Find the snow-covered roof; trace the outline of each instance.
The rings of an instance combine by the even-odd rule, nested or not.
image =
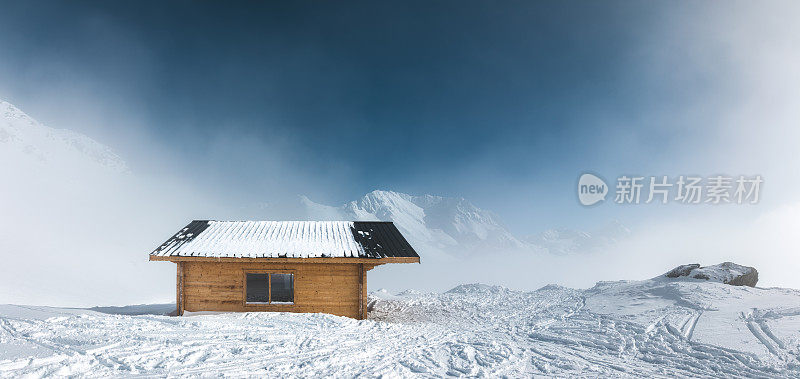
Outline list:
[[[238,258],[308,258],[337,257],[366,258],[420,257],[391,222],[310,221],[222,221],[194,220],[152,252],[150,256],[165,257],[215,257]]]

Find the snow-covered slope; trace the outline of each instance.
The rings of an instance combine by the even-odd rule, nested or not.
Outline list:
[[[26,162],[37,162],[42,165],[46,165],[61,168],[79,164],[83,166],[97,166],[115,172],[126,172],[128,168],[124,161],[108,147],[99,143],[87,136],[67,129],[55,129],[45,126],[23,112],[10,103],[0,100],[0,153],[0,157],[13,160],[16,166]]]
[[[462,285],[444,293],[425,294],[409,291],[394,295],[379,290],[370,294],[369,320],[361,321],[321,314],[255,313],[205,315],[186,317],[109,315],[89,311],[40,307],[0,306],[0,377],[37,376],[191,376],[198,375],[336,377],[368,376],[433,377],[451,376],[488,377],[574,376],[605,377],[799,377],[800,367],[800,290],[739,287],[689,278],[666,279],[662,277],[642,281],[603,282],[586,291],[550,285],[529,293],[481,284]]]

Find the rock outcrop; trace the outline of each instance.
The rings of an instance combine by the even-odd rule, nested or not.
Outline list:
[[[682,265],[675,268],[663,275],[669,278],[687,277],[691,278],[719,282],[736,286],[745,286],[754,287],[758,281],[758,272],[755,268],[736,264],[731,262],[726,262],[716,265],[702,267],[698,264],[692,264]]]

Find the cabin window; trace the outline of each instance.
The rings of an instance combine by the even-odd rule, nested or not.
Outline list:
[[[246,273],[246,303],[251,304],[293,304],[294,298],[293,274],[283,273]]]
[[[270,291],[271,303],[293,303],[293,274],[270,274]]]
[[[247,278],[246,289],[247,289],[246,300],[249,303],[269,303],[268,290],[268,274],[246,273]]]

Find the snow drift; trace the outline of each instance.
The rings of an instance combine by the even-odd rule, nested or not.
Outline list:
[[[527,377],[535,375],[557,376],[692,377],[800,377],[800,290],[735,286],[687,277],[668,278],[661,276],[650,280],[603,282],[586,291],[551,285],[530,292],[514,291],[503,287],[479,284],[462,285],[444,293],[374,291],[370,296],[369,319],[362,321],[321,314],[237,313],[175,317],[155,315],[113,315],[84,310],[0,305],[0,376],[161,376],[165,375],[348,376],[491,376]]]

